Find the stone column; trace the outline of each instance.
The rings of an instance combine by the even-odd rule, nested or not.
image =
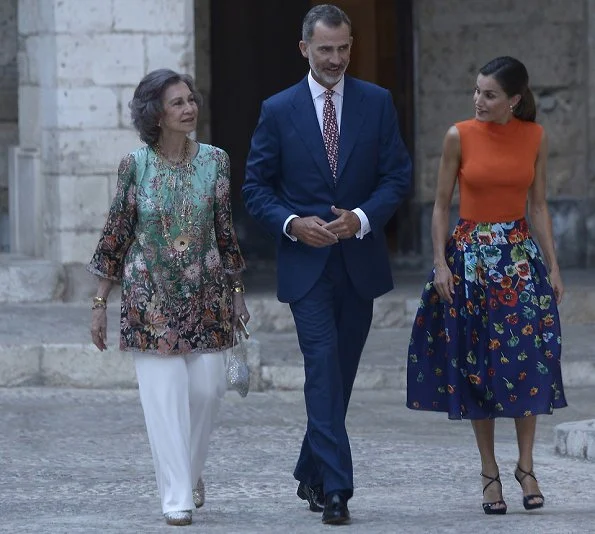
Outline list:
[[[17,45],[17,6],[18,0],[3,0],[0,4],[0,253],[8,251],[9,239],[8,216],[8,147],[18,144],[18,110],[17,106],[18,94]]]
[[[156,68],[165,67],[194,74],[194,21],[192,0],[19,0],[19,129],[21,146],[40,149],[44,187],[44,257],[64,264],[89,262],[116,186],[116,171],[121,157],[141,144],[130,125],[128,105],[134,88],[146,73]]]

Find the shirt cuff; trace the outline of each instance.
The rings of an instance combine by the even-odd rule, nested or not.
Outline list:
[[[369,233],[371,230],[369,221],[365,213],[359,208],[356,208],[351,211],[356,214],[360,220],[360,230],[356,231],[355,237],[359,239],[363,239],[365,235]]]
[[[283,227],[283,234],[293,241],[297,241],[297,238],[288,234],[286,231],[288,223],[293,219],[299,217],[296,215],[290,215],[285,221]]]

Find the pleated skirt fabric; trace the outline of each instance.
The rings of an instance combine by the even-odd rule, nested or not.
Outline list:
[[[412,409],[447,412],[450,419],[481,419],[501,417],[522,417],[540,414],[551,414],[554,409],[566,406],[561,373],[561,328],[557,306],[546,268],[525,219],[502,223],[479,223],[461,219],[447,244],[446,259],[453,274],[455,291],[452,305],[442,302],[434,287],[432,272],[425,286],[414,322],[408,353],[407,380],[407,406]]]

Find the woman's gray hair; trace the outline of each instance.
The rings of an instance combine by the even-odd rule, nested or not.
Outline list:
[[[133,98],[129,104],[133,124],[139,134],[140,139],[150,147],[157,142],[160,132],[159,120],[163,111],[162,99],[164,93],[169,86],[181,82],[185,83],[194,95],[198,108],[202,106],[202,96],[196,92],[193,79],[190,75],[178,73],[169,69],[157,69],[147,74],[140,82],[134,92]]]
[[[302,41],[309,42],[313,36],[314,28],[317,22],[321,21],[326,27],[336,28],[340,26],[344,23],[351,29],[351,21],[345,12],[336,6],[331,4],[322,4],[314,7],[305,15],[302,27]]]

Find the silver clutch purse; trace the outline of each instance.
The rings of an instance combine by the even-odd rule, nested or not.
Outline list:
[[[247,347],[240,332],[234,332],[234,339],[232,349],[228,351],[226,365],[226,376],[228,388],[235,389],[241,397],[246,397],[249,391],[250,379],[250,372],[247,361]]]

